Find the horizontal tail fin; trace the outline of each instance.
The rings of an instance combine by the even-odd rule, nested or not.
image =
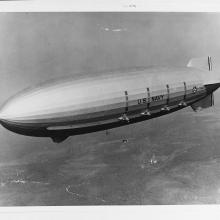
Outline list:
[[[193,58],[188,62],[187,67],[193,67],[198,69],[207,70],[211,71],[212,69],[212,60],[210,56],[209,55],[207,59],[207,57],[197,58]]]

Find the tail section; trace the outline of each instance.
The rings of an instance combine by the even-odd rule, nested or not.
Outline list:
[[[193,58],[188,62],[187,67],[193,67],[199,69],[212,71],[212,60],[210,56],[209,55],[207,59],[207,57],[197,58]]]

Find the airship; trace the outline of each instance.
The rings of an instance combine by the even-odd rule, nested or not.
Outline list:
[[[192,58],[185,67],[146,67],[134,68],[124,71],[112,71],[104,73],[81,75],[76,75],[63,79],[52,80],[24,90],[12,97],[4,104],[0,110],[0,124],[10,131],[23,135],[39,137],[50,137],[55,143],[60,143],[70,136],[105,130],[127,125],[162,116],[184,108],[190,105],[194,111],[210,107],[214,105],[214,99],[213,92],[220,87],[220,78],[217,72],[212,70],[212,61],[210,56],[207,58]]]

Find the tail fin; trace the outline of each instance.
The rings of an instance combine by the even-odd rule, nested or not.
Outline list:
[[[212,71],[212,60],[210,56],[209,55],[207,59],[207,57],[197,58],[193,58],[188,62],[187,67],[193,67],[199,69]]]
[[[199,111],[205,108],[208,108],[214,105],[214,96],[212,92],[211,94],[210,94],[201,100],[200,100],[197,102],[192,104],[191,106],[194,111]]]

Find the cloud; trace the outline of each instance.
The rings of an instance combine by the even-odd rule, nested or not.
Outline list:
[[[101,30],[113,32],[120,32],[127,31],[127,28],[113,28],[105,27],[103,28],[102,26]]]

